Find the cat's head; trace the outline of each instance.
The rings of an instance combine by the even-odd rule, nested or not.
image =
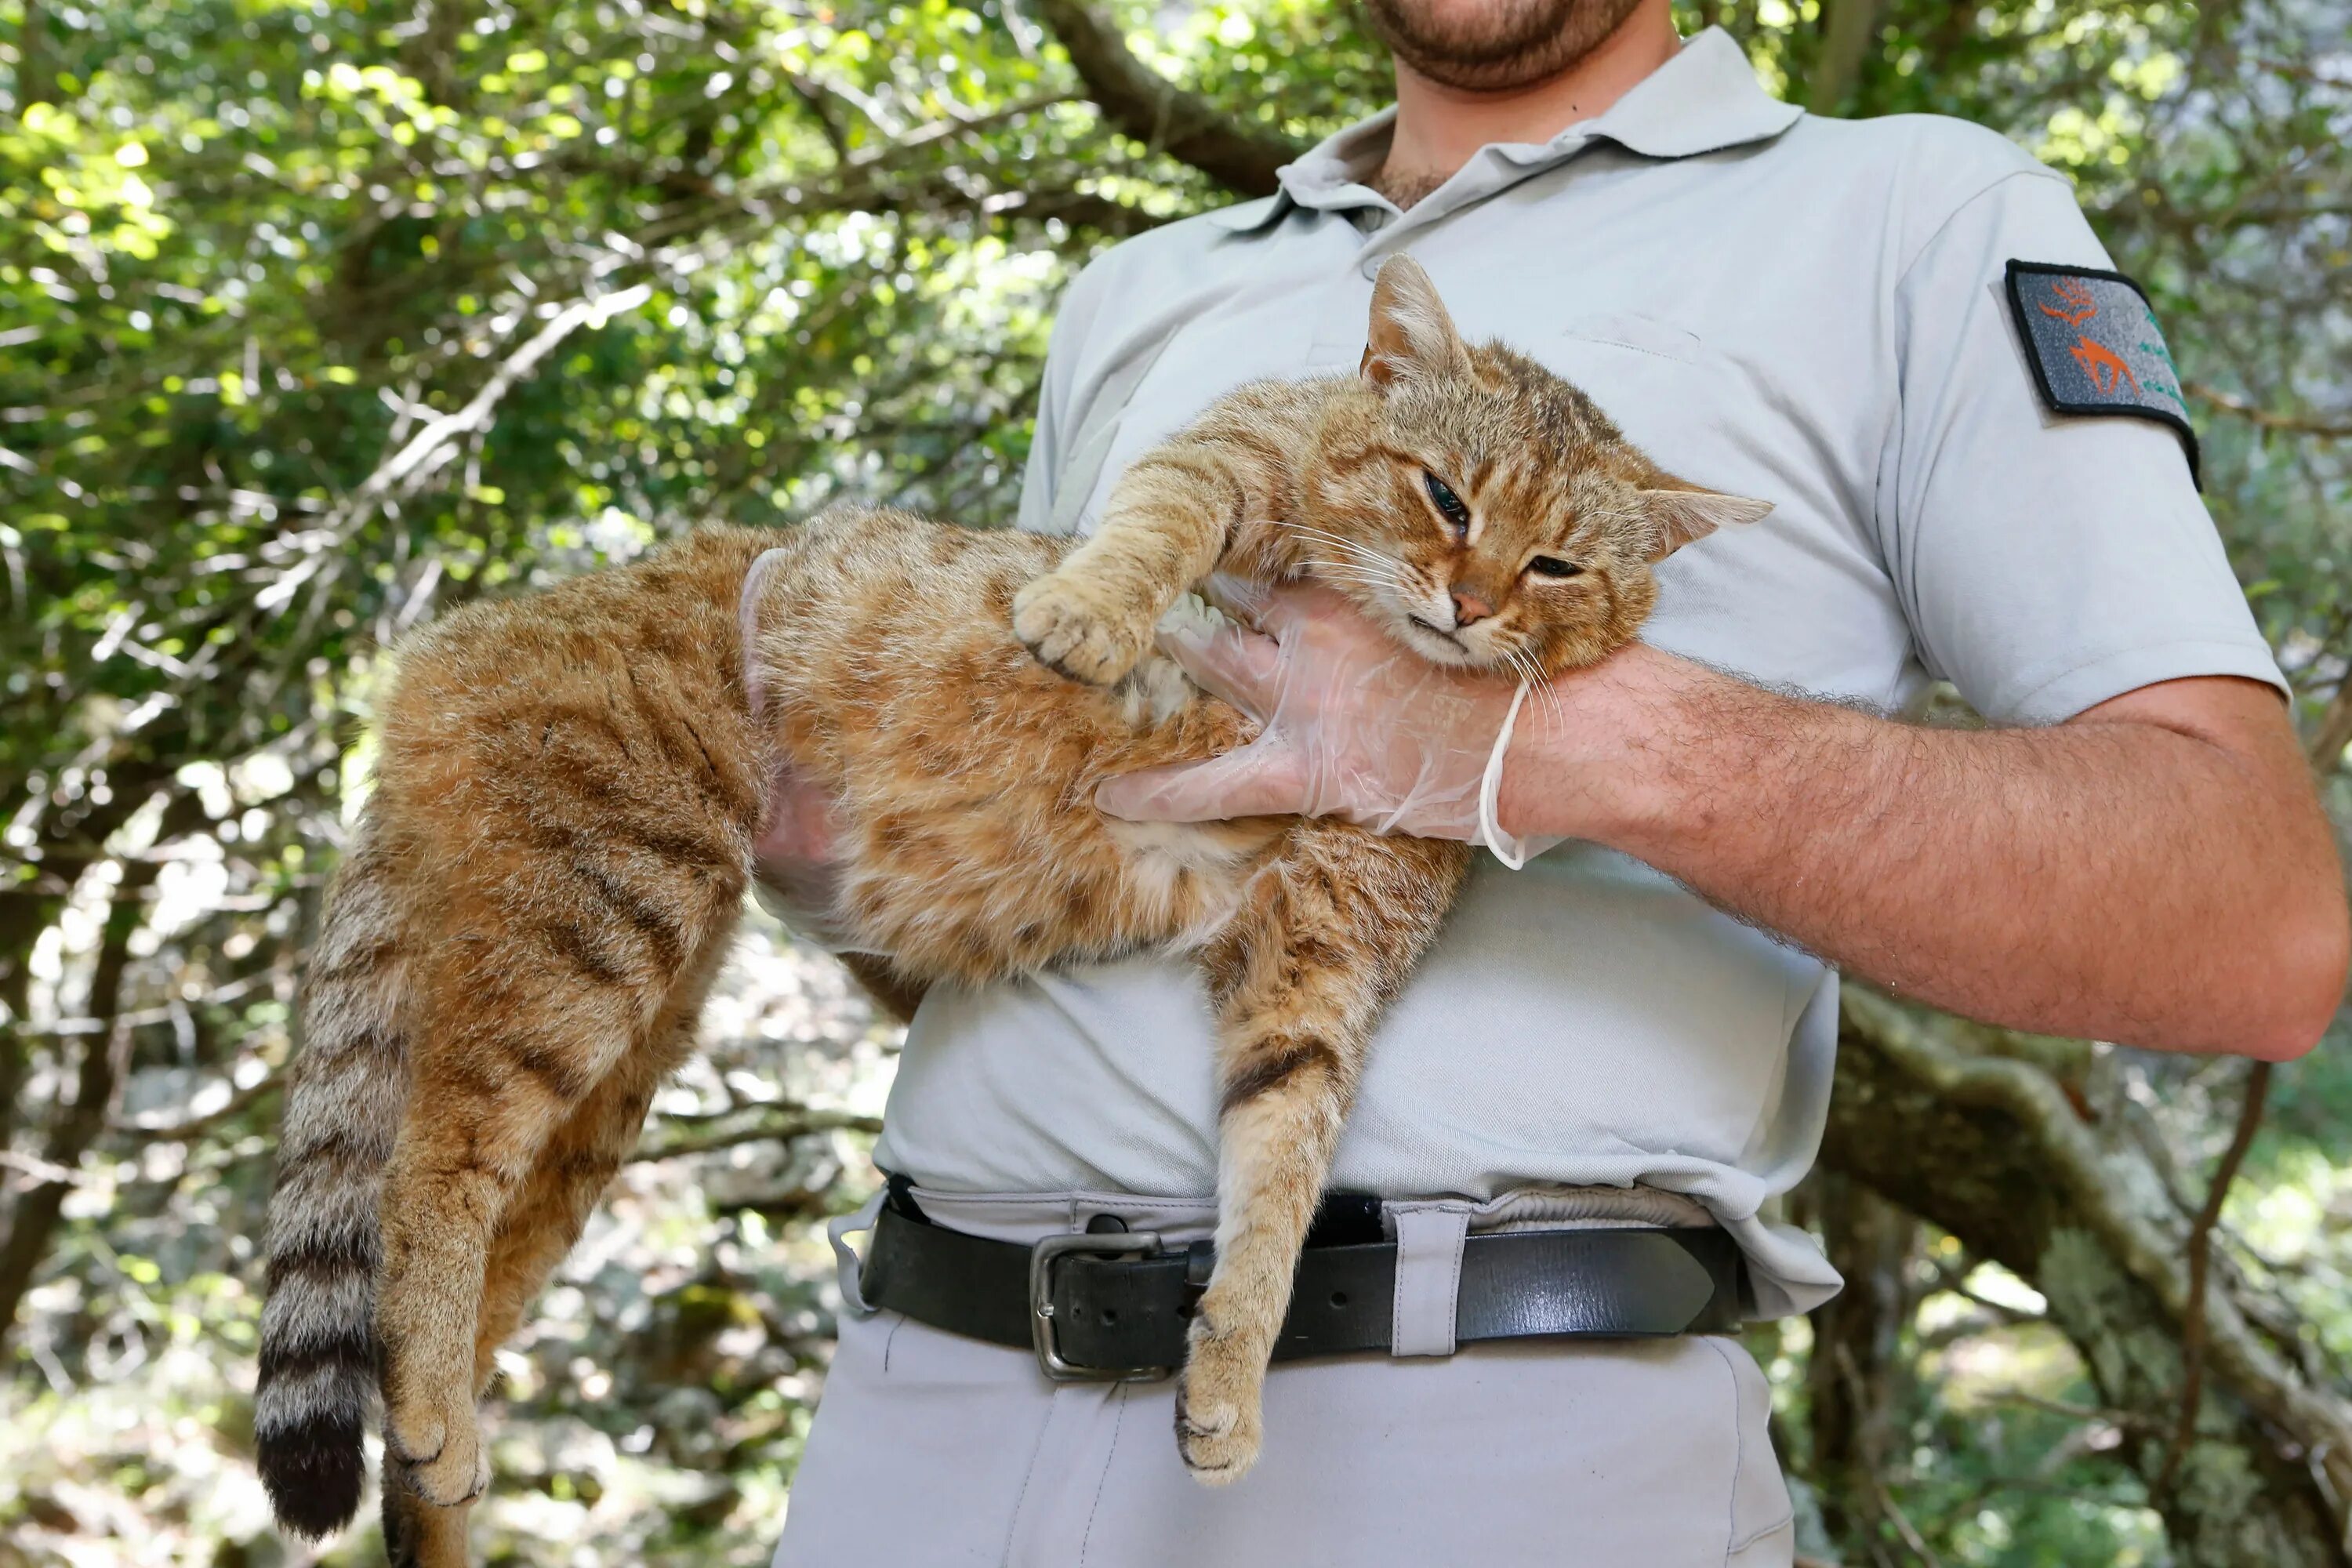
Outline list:
[[[1385,262],[1377,279],[1362,371],[1366,395],[1329,427],[1310,479],[1307,516],[1297,525],[1309,574],[1346,591],[1404,645],[1433,661],[1536,676],[1595,661],[1633,639],[1655,600],[1653,564],[1718,527],[1764,517],[1770,504],[1700,489],[1658,469],[1582,393],[1531,360],[1496,343],[1465,345],[1423,268],[1402,255]]]

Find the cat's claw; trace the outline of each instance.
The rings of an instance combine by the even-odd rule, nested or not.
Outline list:
[[[1097,686],[1114,685],[1132,669],[1147,649],[1154,630],[1150,625],[1137,626],[1095,592],[1057,574],[1048,574],[1024,586],[1013,600],[1013,626],[1017,637],[1041,662],[1070,679]]]
[[[1263,1440],[1262,1402],[1265,1359],[1233,1337],[1217,1335],[1205,1318],[1196,1318],[1190,1333],[1187,1362],[1180,1379],[1174,1405],[1175,1430],[1180,1454],[1194,1479],[1206,1485],[1223,1486],[1238,1479],[1255,1463]]]
[[[414,1394],[395,1400],[386,1413],[385,1438],[404,1465],[408,1480],[420,1497],[438,1507],[452,1507],[473,1500],[488,1489],[490,1468],[472,1402]]]

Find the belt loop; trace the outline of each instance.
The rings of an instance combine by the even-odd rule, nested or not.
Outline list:
[[[888,1194],[887,1187],[871,1195],[858,1209],[830,1220],[825,1229],[836,1259],[836,1277],[845,1310],[858,1317],[869,1316],[877,1310],[865,1302],[861,1288],[862,1259],[846,1238],[853,1234],[872,1231]]]
[[[1466,1205],[1391,1205],[1397,1246],[1390,1353],[1396,1356],[1451,1356],[1456,1349],[1456,1313],[1463,1254],[1470,1215]]]

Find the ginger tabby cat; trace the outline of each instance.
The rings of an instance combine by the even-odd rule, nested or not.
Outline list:
[[[1545,676],[1601,658],[1633,638],[1655,597],[1651,563],[1717,526],[1769,510],[1662,474],[1579,392],[1507,348],[1463,343],[1422,269],[1398,258],[1380,273],[1360,375],[1243,386],[1123,475],[1100,531],[1085,543],[853,509],[783,532],[704,529],[635,563],[507,602],[472,605],[409,641],[382,720],[377,780],[311,960],[305,1045],[289,1089],[271,1218],[257,1428],[262,1471],[281,1521],[311,1536],[340,1527],[359,1503],[362,1428],[379,1384],[385,1412],[385,1537],[396,1563],[462,1564],[467,1506],[488,1480],[477,1413],[499,1346],[567,1249],[637,1134],[656,1085],[689,1051],[704,998],[738,923],[755,837],[781,767],[829,795],[844,870],[835,921],[859,948],[891,955],[876,989],[902,994],[943,978],[976,984],[1139,951],[1195,955],[1218,1010],[1223,1097],[1216,1267],[1192,1328],[1176,1412],[1183,1461],[1210,1482],[1240,1476],[1258,1452],[1262,1385],[1297,1262],[1380,1012],[1438,930],[1469,862],[1469,847],[1284,817],[1177,826],[1123,823],[1092,809],[1094,785],[1123,771],[1215,754],[1249,738],[1250,725],[1150,648],[1153,622],[1212,569],[1261,581],[1324,578],[1424,658],[1513,676]],[[782,551],[740,606],[748,570],[772,547]],[[1457,617],[1456,589],[1490,613]]]

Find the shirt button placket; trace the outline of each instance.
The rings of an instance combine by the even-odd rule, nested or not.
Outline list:
[[[1365,213],[1361,226],[1365,237],[1360,249],[1358,269],[1367,280],[1374,278],[1389,252],[1381,247],[1381,237],[1389,232],[1401,216],[1386,210],[1372,208]]]
[[[1360,356],[1368,326],[1372,278],[1382,257],[1362,257],[1354,268],[1339,273],[1323,290],[1307,368],[1311,372],[1353,365]]]

